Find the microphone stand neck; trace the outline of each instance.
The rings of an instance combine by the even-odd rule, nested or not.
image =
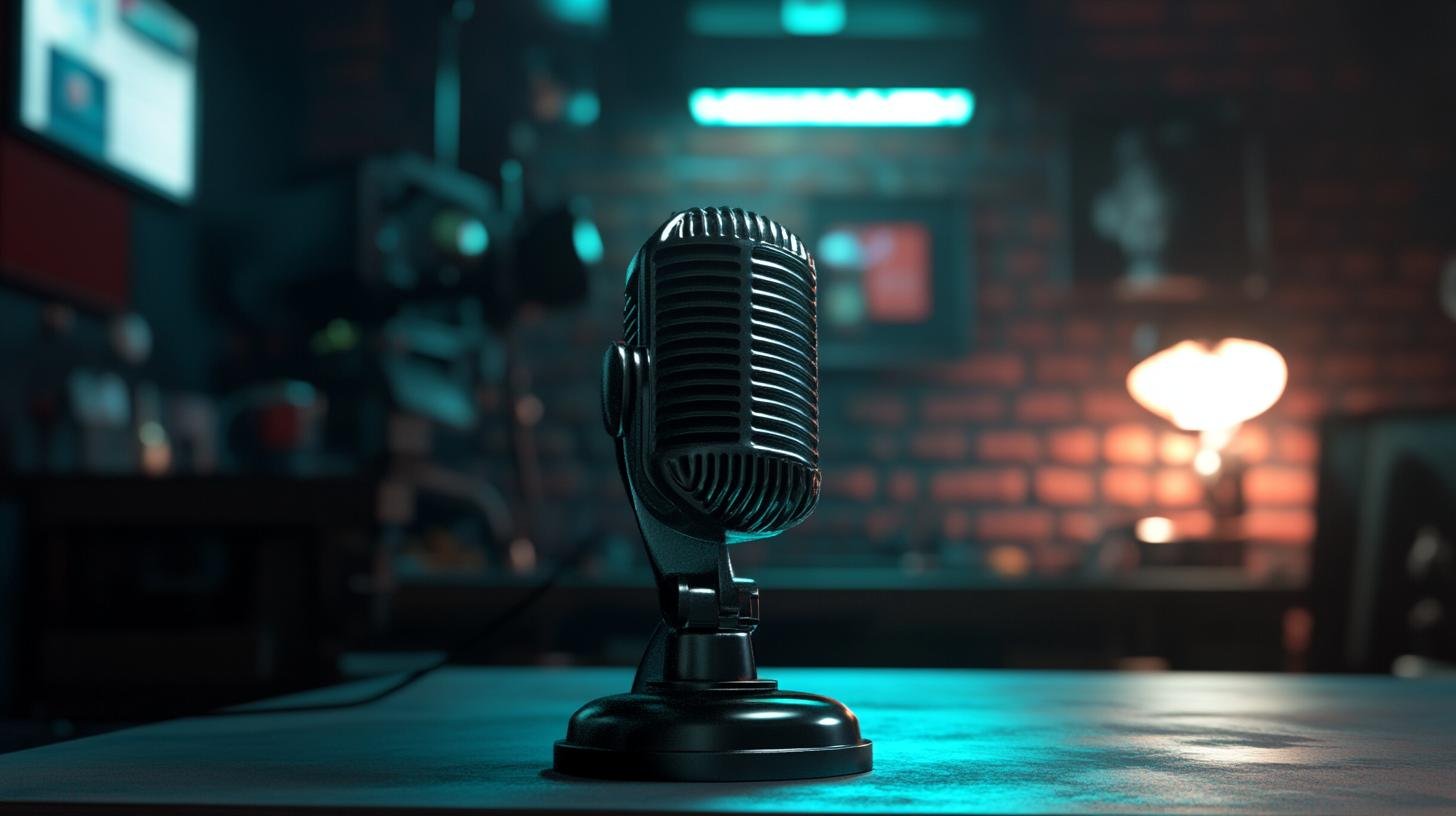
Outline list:
[[[698,688],[728,684],[736,686],[766,682],[758,680],[751,636],[759,621],[759,593],[755,581],[734,576],[726,542],[695,538],[668,527],[643,508],[634,493],[634,506],[656,580],[662,617],[639,666],[633,689],[635,693],[667,686]]]

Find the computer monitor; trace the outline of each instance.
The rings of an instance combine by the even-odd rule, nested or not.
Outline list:
[[[161,0],[21,0],[16,120],[24,130],[174,201],[184,203],[192,199],[196,182],[198,97],[196,64],[199,33],[192,22]]]

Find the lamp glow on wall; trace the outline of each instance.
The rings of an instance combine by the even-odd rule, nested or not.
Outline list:
[[[1188,339],[1157,352],[1133,367],[1127,377],[1127,390],[1141,406],[1183,430],[1199,433],[1200,445],[1192,463],[1195,471],[1204,478],[1205,496],[1216,520],[1235,521],[1244,512],[1243,467],[1235,460],[1229,460],[1228,446],[1241,424],[1267,411],[1282,395],[1288,382],[1288,367],[1282,355],[1268,344],[1241,338],[1226,338],[1213,345]],[[1151,544],[1166,544],[1184,537],[1185,531],[1178,530],[1171,519],[1156,516],[1140,519],[1133,529],[1137,540]]]
[[[1269,410],[1283,394],[1288,380],[1288,367],[1282,355],[1268,344],[1242,338],[1226,338],[1213,345],[1186,339],[1143,360],[1130,371],[1126,380],[1129,393],[1144,408],[1169,421],[1178,428],[1200,433],[1200,449],[1194,460],[1194,468],[1205,477],[1215,476],[1223,466],[1223,452],[1241,424]]]

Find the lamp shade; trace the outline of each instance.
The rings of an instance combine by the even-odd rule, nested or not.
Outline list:
[[[1130,394],[1145,409],[1168,420],[1181,429],[1191,431],[1215,431],[1235,428],[1241,423],[1261,414],[1275,404],[1284,391],[1288,377],[1287,365],[1281,354],[1269,345],[1248,339],[1225,338],[1212,347],[1200,341],[1185,340],[1152,355],[1136,365],[1128,374],[1127,387]]]

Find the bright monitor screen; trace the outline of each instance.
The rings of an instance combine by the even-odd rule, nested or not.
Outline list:
[[[196,72],[197,30],[191,22],[161,0],[23,0],[20,30],[19,119],[24,128],[182,203],[192,198],[195,186],[197,98]]]

